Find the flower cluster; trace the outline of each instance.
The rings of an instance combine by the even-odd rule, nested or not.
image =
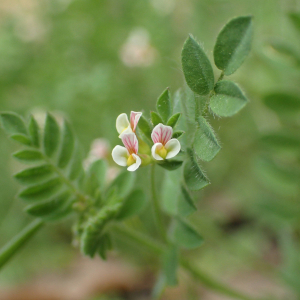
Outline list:
[[[131,111],[130,121],[125,113],[120,114],[117,118],[116,123],[116,128],[120,138],[125,147],[118,145],[112,150],[112,158],[119,166],[127,166],[128,171],[136,171],[142,163],[142,156],[146,156],[144,155],[138,154],[139,142],[136,133],[136,128],[139,120],[142,114],[141,112],[137,112]],[[175,157],[179,152],[181,148],[180,142],[176,139],[172,137],[173,133],[173,129],[171,126],[167,126],[160,123],[153,128],[151,135],[152,140],[154,144],[151,149],[152,159],[159,161]]]

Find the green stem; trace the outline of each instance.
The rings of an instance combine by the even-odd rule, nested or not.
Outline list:
[[[159,255],[163,253],[165,249],[164,250],[164,245],[158,242],[152,238],[128,227],[124,225],[125,224],[119,225],[115,224],[113,227],[114,232],[116,232],[122,239],[122,237],[126,240],[128,238],[140,245],[144,246],[147,250],[149,250],[154,253]]]
[[[10,241],[4,246],[0,250],[0,269],[4,266],[7,261],[22,247],[31,237],[33,237],[36,232],[42,227],[43,223],[44,222],[40,219],[36,219],[28,225],[18,234]]]
[[[224,71],[222,71],[219,78],[218,78],[217,82],[221,81],[224,77],[225,73],[224,75]]]
[[[155,221],[159,232],[164,242],[165,241],[166,242],[167,241],[167,237],[166,232],[163,221],[163,217],[162,215],[160,206],[156,192],[155,183],[155,163],[153,163],[151,167],[151,184],[152,200],[154,212]]]
[[[212,90],[211,90],[208,96],[208,98],[206,102],[205,107],[203,110],[203,111],[202,115],[205,116],[208,112],[208,110],[210,99],[215,93],[214,89]],[[217,81],[217,82],[221,81],[224,77],[225,76],[224,71],[222,71]]]
[[[226,286],[225,284],[221,283],[210,277],[198,268],[199,267],[196,268],[194,264],[192,264],[186,260],[182,259],[181,259],[180,263],[182,267],[188,271],[195,279],[201,281],[206,287],[219,293],[236,299],[247,300],[252,300],[254,299],[250,297],[245,295],[233,289]]]
[[[180,265],[193,276],[196,280],[201,281],[203,285],[212,290],[219,293],[235,299],[246,300],[254,300],[254,299],[226,286],[225,284],[219,282],[215,279],[206,274],[202,271],[195,267],[195,265],[191,263],[184,259],[180,259]],[[119,236],[125,239],[128,238],[137,243],[141,245],[158,255],[160,255],[166,250],[165,246],[155,240],[136,231],[123,225],[115,225],[114,228],[115,232],[119,233]]]

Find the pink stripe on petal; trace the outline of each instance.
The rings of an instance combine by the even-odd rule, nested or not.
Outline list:
[[[152,132],[151,137],[154,143],[161,143],[164,145],[171,139],[173,132],[172,127],[168,126],[166,126],[160,123],[156,126],[155,127]]]
[[[137,154],[138,150],[138,141],[135,134],[133,133],[129,133],[127,134],[123,134],[121,137],[122,141],[124,145],[128,151],[131,156],[132,153]]]
[[[137,112],[131,111],[130,120],[130,124],[133,131],[135,131],[137,125],[140,118],[142,114],[141,112]]]

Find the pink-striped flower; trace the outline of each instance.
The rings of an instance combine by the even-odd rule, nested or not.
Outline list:
[[[130,123],[127,116],[127,114],[123,113],[118,116],[116,122],[116,127],[119,134],[120,139],[122,135],[122,134],[135,132],[137,124],[142,114],[142,112],[137,112],[131,111],[130,118]]]
[[[112,151],[112,157],[113,159],[118,165],[123,166],[127,166],[127,170],[130,171],[135,171],[141,164],[141,159],[138,155],[138,141],[136,135],[133,133],[123,133],[121,137],[123,143],[125,147],[117,145]]]
[[[175,157],[179,152],[181,148],[180,142],[176,139],[172,138],[173,131],[172,127],[168,126],[166,126],[160,123],[161,124],[156,125],[153,130],[151,135],[152,141],[153,139],[154,144],[152,147],[151,152],[154,159],[159,160],[169,159]]]

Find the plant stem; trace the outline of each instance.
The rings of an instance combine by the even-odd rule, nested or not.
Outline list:
[[[224,77],[225,73],[224,75],[224,71],[222,71],[219,78],[218,78],[217,82],[221,81]]]
[[[215,279],[206,274],[202,271],[198,269],[195,265],[184,259],[181,259],[180,262],[181,267],[183,268],[193,276],[196,280],[201,281],[203,285],[212,290],[219,293],[235,299],[246,300],[254,300],[256,299],[243,294],[240,292],[228,287],[224,284],[219,282]],[[124,225],[115,225],[114,228],[115,232],[119,233],[120,237],[123,237],[124,239],[128,238],[137,243],[143,246],[149,250],[159,255],[160,255],[166,250],[165,246],[155,240],[136,231],[132,229],[127,227],[123,224]]]
[[[5,245],[4,245],[0,251],[0,269],[4,266],[7,261],[22,247],[31,237],[33,237],[36,232],[41,228],[44,223],[41,219],[36,219],[28,225],[18,234],[10,241]]]
[[[151,184],[152,200],[154,212],[155,221],[159,232],[164,242],[166,242],[167,241],[167,237],[166,232],[163,221],[163,217],[162,215],[160,206],[156,192],[155,183],[155,163],[153,163],[151,167]]]
[[[137,243],[145,247],[146,249],[151,251],[158,255],[163,253],[165,249],[164,250],[164,245],[158,242],[152,238],[137,231],[130,228],[130,227],[123,225],[125,224],[119,225],[115,224],[113,227],[114,231],[115,232],[121,237],[125,238],[127,241],[127,237],[128,238]]]
[[[215,93],[215,91],[213,90],[211,90],[208,96],[207,103],[206,101],[205,108],[204,107],[203,111],[202,115],[205,116],[207,114],[209,105],[210,99]],[[225,76],[224,71],[222,71],[216,83],[222,80],[224,77]]]
[[[200,281],[208,288],[222,294],[236,299],[247,300],[252,300],[254,299],[250,297],[245,295],[233,289],[226,286],[225,284],[221,283],[210,277],[202,271],[197,268],[192,264],[186,260],[182,259],[181,259],[180,263],[182,267],[188,271],[194,278]]]

